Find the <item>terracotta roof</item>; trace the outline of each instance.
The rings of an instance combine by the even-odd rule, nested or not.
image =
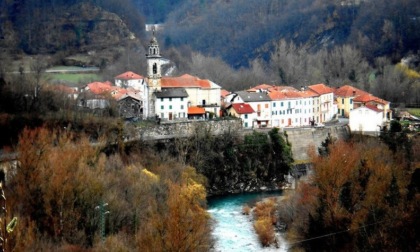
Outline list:
[[[122,79],[126,80],[137,79],[144,79],[144,77],[133,72],[129,71],[126,72],[121,74],[115,77],[115,79]]]
[[[368,93],[364,91],[349,85],[345,85],[343,86],[338,88],[334,90],[334,95],[341,97],[355,97],[361,95],[368,94]]]
[[[110,92],[116,88],[118,87],[112,86],[112,83],[108,81],[104,82],[94,82],[87,84],[87,87],[92,93],[97,94],[103,94],[109,92]]]
[[[211,88],[212,86],[211,82],[208,80],[204,80],[200,79],[197,77],[186,74],[183,75],[178,77],[162,77],[161,82],[161,87],[164,88],[168,88],[181,87],[188,88],[192,87],[203,88],[203,89],[207,88]]]
[[[49,86],[51,90],[58,91],[56,92],[61,92],[69,94],[74,94],[78,93],[77,88],[73,88],[65,85],[56,85],[52,86]]]
[[[192,107],[188,107],[188,114],[191,115],[198,115],[205,114],[205,109],[201,107],[197,107],[193,106]]]
[[[225,97],[231,93],[231,92],[228,91],[224,89],[222,89],[221,92],[221,97],[225,98]]]
[[[367,93],[366,94],[360,95],[353,99],[354,102],[366,103],[370,102],[374,102],[382,104],[388,104],[389,102],[372,95],[373,94]]]
[[[277,91],[273,90],[275,91],[273,91],[268,94],[269,96],[272,100],[282,100],[287,99],[287,97],[283,92]]]
[[[300,93],[302,96],[302,97],[306,98],[311,97],[315,97],[319,96],[319,94],[309,89],[304,89],[306,90],[300,91]]]
[[[380,109],[373,105],[370,105],[368,103],[365,107],[372,110],[376,112],[381,112],[384,111]]]
[[[115,98],[119,101],[129,98],[135,99],[136,100],[141,101],[141,99],[139,93],[135,93],[129,92],[127,93],[122,95],[118,98]]]
[[[255,112],[249,104],[245,103],[235,103],[237,104],[232,104],[232,108],[239,114],[251,114]]]
[[[318,84],[316,84],[308,86],[308,88],[317,93],[321,95],[323,94],[332,93],[334,92],[334,90],[326,85],[322,83]]]
[[[249,92],[255,92],[259,90],[267,90],[267,91],[273,88],[274,87],[275,87],[274,85],[264,84],[260,84],[247,90]]]

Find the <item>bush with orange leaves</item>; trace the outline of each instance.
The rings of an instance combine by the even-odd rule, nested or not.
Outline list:
[[[274,225],[276,224],[277,218],[275,214],[276,206],[276,198],[269,198],[257,203],[253,210],[253,214],[255,219],[254,224],[254,228],[259,238],[262,245],[265,246],[269,246],[276,242],[275,237]]]

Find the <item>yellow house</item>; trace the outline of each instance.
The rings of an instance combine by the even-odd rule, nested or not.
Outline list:
[[[369,94],[369,93],[351,86],[349,85],[345,85],[343,86],[335,89],[334,91],[334,95],[336,102],[338,111],[337,112],[339,116],[348,118],[351,110],[355,109],[354,104],[354,98],[359,97],[357,96],[364,95]]]

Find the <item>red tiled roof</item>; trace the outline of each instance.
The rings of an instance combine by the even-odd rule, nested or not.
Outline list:
[[[122,79],[126,80],[137,79],[143,79],[144,77],[133,72],[129,71],[126,72],[121,74],[115,77],[115,79]]]
[[[273,90],[275,91],[272,91],[268,94],[271,99],[274,100],[280,100],[287,99],[287,97],[284,93],[283,95],[283,92],[277,91]]]
[[[256,92],[256,91],[261,89],[262,90],[270,90],[274,87],[275,87],[274,85],[264,84],[260,84],[247,90],[249,92]]]
[[[368,94],[368,93],[364,91],[349,85],[345,85],[343,86],[338,88],[334,90],[334,94],[337,96],[342,97],[355,97],[361,95]]]
[[[112,83],[108,81],[104,82],[94,82],[87,84],[88,89],[93,93],[96,94],[102,94],[108,92],[109,92],[115,89],[115,86],[112,86]]]
[[[246,103],[234,103],[236,104],[232,104],[232,108],[239,114],[250,114],[254,113],[254,111],[250,105]]]
[[[194,107],[188,107],[188,114],[191,115],[198,115],[205,114],[205,109],[201,107],[197,107],[193,106]]]
[[[362,102],[360,103],[374,102],[382,104],[388,104],[389,102],[372,95],[373,94],[368,93],[360,95],[353,99],[354,102]]]
[[[77,88],[73,88],[68,86],[62,85],[53,85],[55,86],[50,86],[51,88],[51,90],[55,90],[56,91],[65,93],[70,94],[74,94],[78,93]]]
[[[309,89],[304,89],[306,90],[300,91],[300,95],[301,94],[303,98],[314,97],[320,96],[319,95],[319,94]]]
[[[228,91],[224,89],[222,89],[221,92],[221,97],[223,97],[223,98],[230,94],[231,92]]]
[[[376,112],[380,112],[384,111],[380,109],[373,105],[368,104],[367,103],[366,108],[368,108]]]
[[[209,80],[204,80],[200,79],[197,77],[186,74],[183,75],[178,77],[162,77],[161,82],[162,89],[163,88],[167,88],[182,87],[186,88],[190,87],[205,88],[211,88],[211,84]]]
[[[308,88],[317,93],[321,95],[323,94],[332,93],[333,93],[334,90],[326,85],[322,83],[318,84],[316,84],[308,86]]]

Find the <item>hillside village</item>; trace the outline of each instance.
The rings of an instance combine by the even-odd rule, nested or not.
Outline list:
[[[348,118],[351,131],[377,134],[392,118],[392,113],[389,102],[357,88],[347,85],[336,88],[330,87],[322,83],[306,86],[302,86],[299,90],[293,87],[267,84],[261,84],[247,90],[230,92],[222,88],[222,86],[211,81],[187,74],[176,77],[162,75],[162,65],[164,60],[160,54],[160,47],[154,35],[147,48],[147,76],[142,76],[130,71],[120,74],[115,77],[114,83],[108,82],[95,82],[87,84],[77,96],[78,106],[92,110],[100,110],[110,106],[110,98],[118,103],[118,115],[128,120],[156,119],[161,123],[171,123],[189,120],[203,120],[221,117],[236,117],[241,119],[243,128],[280,127],[323,127],[325,123],[342,118]]]

